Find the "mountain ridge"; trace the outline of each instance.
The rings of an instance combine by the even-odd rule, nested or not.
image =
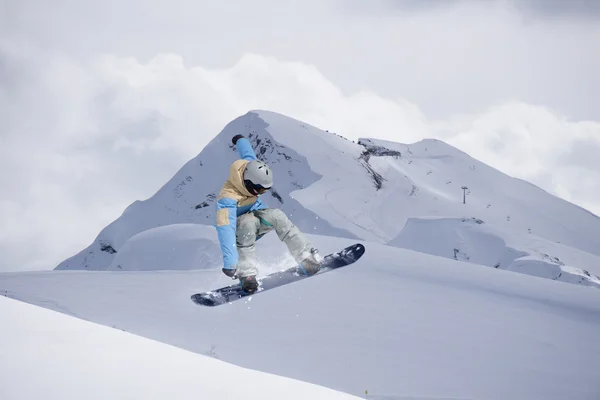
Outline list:
[[[259,159],[269,163],[275,174],[274,189],[262,196],[265,203],[272,207],[281,208],[300,229],[308,233],[390,244],[402,233],[410,219],[429,218],[450,218],[476,218],[498,229],[498,237],[516,243],[515,252],[534,256],[535,262],[545,262],[557,258],[551,255],[545,258],[539,249],[520,246],[513,237],[526,233],[539,236],[548,248],[550,242],[562,243],[594,256],[600,255],[600,237],[600,219],[593,213],[551,194],[527,181],[511,177],[439,139],[427,138],[411,144],[405,144],[366,137],[354,141],[334,132],[325,131],[302,121],[269,111],[252,110],[228,123],[206,146],[200,153],[189,161],[148,199],[134,202],[126,208],[122,215],[102,230],[90,246],[59,264],[55,269],[76,269],[103,270],[111,265],[116,253],[135,235],[146,230],[173,224],[213,224],[215,199],[228,173],[227,166],[238,157],[230,138],[240,133],[249,138]],[[594,270],[595,261],[577,265],[568,257],[562,263],[566,275],[576,272],[588,283],[595,284],[599,271]],[[443,227],[432,223],[430,237]],[[577,263],[594,258],[574,256]],[[553,270],[557,263],[547,263]],[[530,267],[519,267],[524,271]]]

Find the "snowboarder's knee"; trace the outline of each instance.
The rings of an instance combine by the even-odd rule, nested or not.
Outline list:
[[[253,214],[249,213],[238,216],[236,224],[237,226],[237,235],[246,235],[252,232],[256,232],[257,228],[257,224],[258,220]]]

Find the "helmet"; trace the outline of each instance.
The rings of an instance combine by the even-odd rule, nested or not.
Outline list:
[[[257,195],[265,192],[273,186],[273,175],[271,170],[267,164],[258,160],[251,160],[246,166],[243,174],[244,184],[247,190],[254,195]]]

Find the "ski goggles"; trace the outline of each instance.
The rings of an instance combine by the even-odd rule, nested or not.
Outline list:
[[[249,180],[244,180],[244,183],[249,192],[254,195],[262,194],[271,188],[266,188],[259,184],[255,184],[253,183]]]

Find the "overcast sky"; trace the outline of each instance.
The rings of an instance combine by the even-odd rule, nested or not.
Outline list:
[[[0,254],[0,271],[48,269],[90,244],[101,229],[118,217],[131,202],[151,196],[231,120],[251,109],[270,109],[352,138],[375,137],[407,143],[434,136],[513,176],[526,179],[559,196],[600,214],[600,4],[592,0],[466,1],[364,0],[241,1],[123,0],[86,1],[78,0],[0,0]]]

